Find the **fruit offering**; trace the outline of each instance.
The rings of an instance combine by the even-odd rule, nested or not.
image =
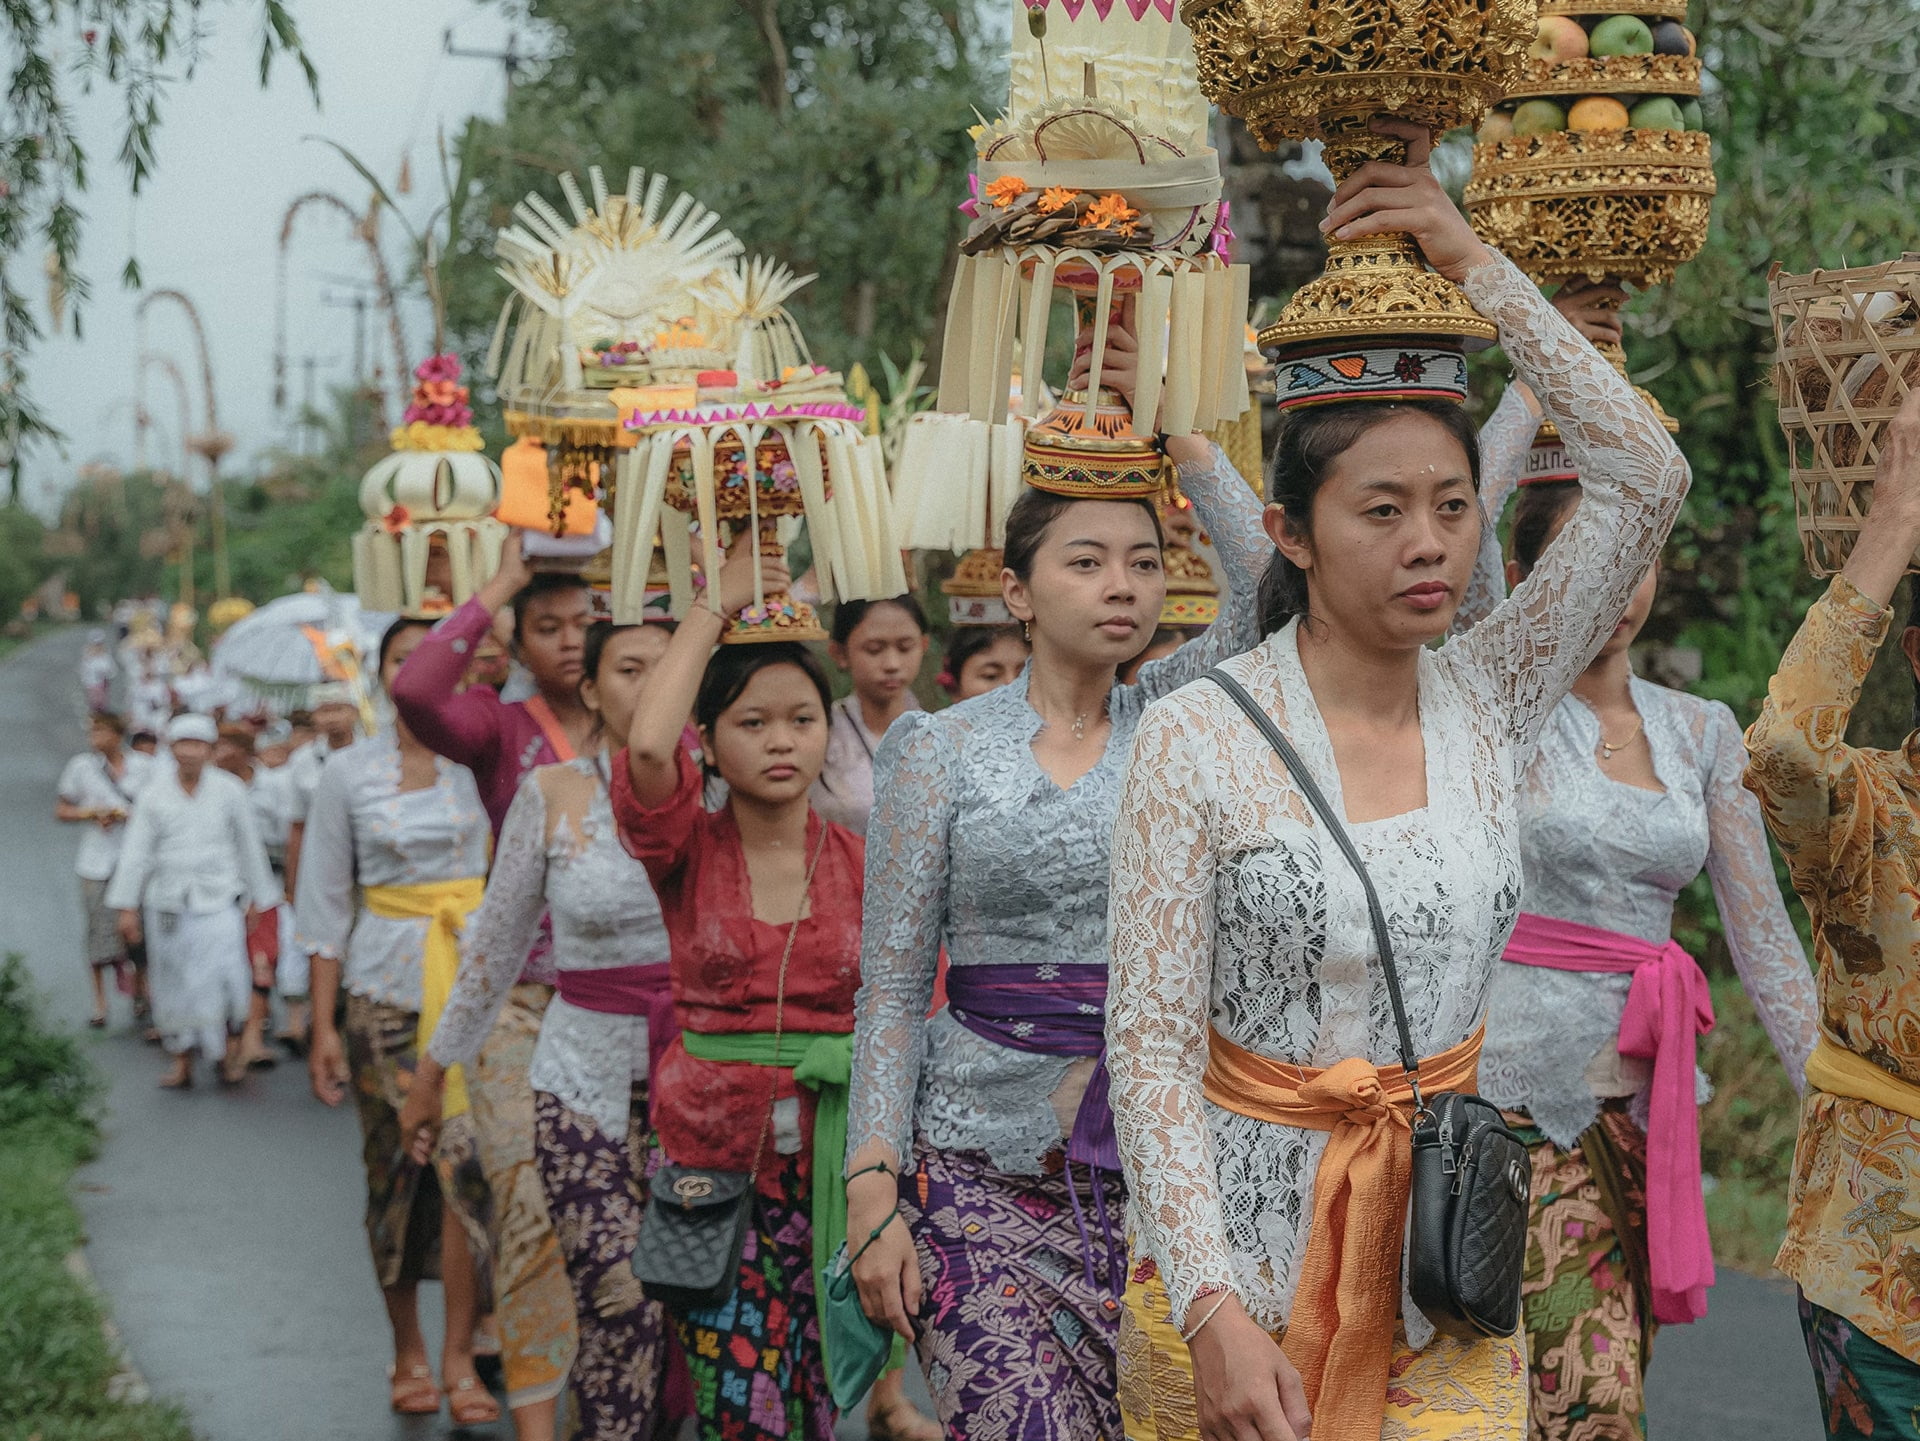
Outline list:
[[[1653,0],[1639,13],[1617,13],[1614,0],[1547,0],[1521,79],[1486,119],[1475,136],[1481,144],[1562,131],[1585,133],[1620,131],[1704,131],[1696,40],[1684,23],[1684,3]]]

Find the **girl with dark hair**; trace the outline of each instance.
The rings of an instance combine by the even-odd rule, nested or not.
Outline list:
[[[431,1135],[447,1070],[472,1063],[507,1003],[542,917],[551,914],[557,990],[542,1019],[528,1074],[535,1101],[535,1159],[572,1284],[580,1339],[570,1377],[578,1434],[586,1441],[621,1441],[671,1434],[679,1417],[667,1413],[661,1386],[672,1346],[664,1313],[644,1296],[628,1269],[646,1200],[645,1165],[654,1141],[649,1116],[650,1057],[663,1047],[672,1029],[668,934],[647,872],[621,846],[611,809],[611,750],[626,733],[643,687],[669,644],[665,627],[598,623],[588,629],[580,691],[598,740],[589,756],[533,770],[522,783],[504,824],[484,901],[465,933],[461,969],[401,1120],[409,1136]]]
[[[645,867],[657,894],[670,944],[671,985],[680,1032],[655,1060],[650,1092],[661,1152],[668,1165],[748,1173],[753,1179],[737,1287],[721,1305],[674,1312],[690,1370],[701,1441],[830,1440],[836,1419],[824,1372],[813,1269],[813,1179],[840,1160],[834,1127],[816,1129],[817,1066],[844,1076],[858,973],[862,846],[860,837],[815,815],[808,796],[825,760],[831,694],[824,671],[806,648],[789,642],[717,646],[726,620],[751,604],[756,563],[766,591],[786,588],[785,564],[757,557],[748,534],[717,570],[719,613],[701,599],[683,619],[634,708],[626,753],[612,768],[612,812],[624,845]],[[703,775],[681,740],[690,707],[707,767],[727,784],[727,802],[711,813],[702,805]],[[816,1077],[797,1081],[796,1064]]]
[[[1014,682],[935,714],[907,714],[892,727],[877,759],[849,1149],[849,1232],[858,1238],[883,1228],[853,1270],[868,1317],[917,1341],[947,1436],[1052,1441],[1119,1435],[1115,1360],[1124,1274],[1124,1204],[1099,1053],[1102,1009],[1107,990],[1106,871],[1121,769],[1143,708],[1256,640],[1250,598],[1269,545],[1257,530],[1258,503],[1231,464],[1200,435],[1168,436],[1166,449],[1219,552],[1228,582],[1219,624],[1172,656],[1147,665],[1133,686],[1116,678],[1152,637],[1166,592],[1158,514],[1152,500],[1076,499],[1030,489],[1013,504],[1005,528],[1003,598],[1031,639],[1032,661]],[[1103,383],[1127,394],[1136,342],[1122,325],[1110,329]],[[928,1018],[942,948],[951,1005]],[[1084,383],[1091,337],[1084,335],[1070,386]]]
[[[1114,1108],[1141,1253],[1154,1263],[1191,1354],[1194,1395],[1185,1406],[1169,1373],[1134,1377],[1155,1412],[1184,1413],[1203,1440],[1526,1435],[1525,1343],[1442,1336],[1402,1293],[1403,1238],[1412,1098],[1360,876],[1340,857],[1297,780],[1223,685],[1203,681],[1154,706],[1139,727],[1115,834],[1111,918],[1113,978],[1107,1028]],[[1274,460],[1266,528],[1282,554],[1266,590],[1267,641],[1220,668],[1290,737],[1376,884],[1427,1089],[1471,1090],[1491,980],[1521,894],[1517,795],[1528,755],[1555,706],[1612,630],[1671,526],[1687,487],[1687,465],[1645,405],[1512,265],[1482,245],[1429,171],[1426,129],[1376,118],[1375,131],[1407,142],[1408,164],[1368,163],[1337,190],[1325,226],[1341,241],[1400,230],[1497,325],[1510,360],[1542,397],[1582,470],[1589,501],[1537,571],[1483,623],[1439,648],[1465,593],[1482,539],[1473,431],[1449,401],[1356,401],[1303,408],[1286,417]]]
[[[1523,1292],[1531,1365],[1531,1433],[1536,1441],[1637,1441],[1645,1432],[1644,1371],[1656,1327],[1700,1319],[1714,1275],[1702,1203],[1693,1060],[1695,1033],[1713,1024],[1704,975],[1671,938],[1675,897],[1705,866],[1735,966],[1797,1090],[1816,1037],[1818,1010],[1811,972],[1775,880],[1758,802],[1741,782],[1747,759],[1740,729],[1727,706],[1653,684],[1634,675],[1629,651],[1653,604],[1659,569],[1651,565],[1596,655],[1548,717],[1517,800],[1524,909],[1493,978],[1480,1071],[1481,1094],[1508,1109],[1532,1152],[1534,1207]],[[1519,588],[1539,566],[1584,505],[1577,480],[1521,484],[1506,583]],[[1511,472],[1487,475],[1481,498],[1487,516],[1498,516],[1518,478]],[[1667,1007],[1686,1015],[1677,1032],[1656,1034],[1646,1017]],[[1585,1304],[1566,1304],[1575,1284]]]
[[[463,1085],[450,1091],[436,1145],[414,1157],[401,1116],[458,965],[459,926],[481,901],[491,829],[469,770],[434,754],[402,720],[330,757],[314,796],[296,902],[295,946],[310,958],[313,1016],[308,1063],[313,1094],[330,1107],[353,1095],[362,1131],[367,1187],[366,1229],[394,1340],[390,1406],[397,1415],[436,1414],[447,1399],[456,1425],[497,1421],[500,1410],[474,1372],[473,1337],[488,1289],[489,1195]],[[436,1382],[417,1315],[417,1283],[438,1276],[445,1286],[446,1322]],[[379,649],[381,682],[386,686],[429,631],[425,621],[401,618],[387,631]],[[344,1025],[335,1026],[340,989],[345,988]]]
[[[1025,666],[1031,652],[1019,626],[996,626],[956,625],[949,637],[938,682],[954,702],[964,701],[1011,683]]]
[[[812,800],[816,810],[825,818],[864,836],[873,799],[873,757],[889,727],[902,714],[922,708],[912,689],[930,644],[929,626],[918,601],[910,594],[883,600],[843,602],[836,608],[827,652],[832,663],[849,675],[852,692],[832,705],[827,759]]]

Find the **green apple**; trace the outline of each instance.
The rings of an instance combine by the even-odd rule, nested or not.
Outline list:
[[[1655,96],[1644,100],[1629,112],[1629,127],[1636,129],[1683,130],[1687,128],[1681,107],[1671,96]]]
[[[1591,35],[1589,45],[1591,56],[1602,57],[1651,54],[1654,50],[1654,39],[1652,30],[1638,17],[1627,15],[1612,15],[1596,26]]]
[[[1681,105],[1682,120],[1689,131],[1704,131],[1705,127],[1701,102],[1698,98],[1688,98]]]
[[[1558,103],[1547,99],[1536,99],[1523,102],[1514,112],[1512,122],[1514,136],[1524,136],[1561,131],[1567,128],[1566,112]]]

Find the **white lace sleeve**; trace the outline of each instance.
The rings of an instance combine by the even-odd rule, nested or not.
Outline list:
[[[848,1157],[877,1140],[890,1148],[897,1168],[911,1155],[915,1101],[926,1056],[926,1029],[947,913],[948,840],[955,790],[955,751],[945,723],[925,712],[908,712],[891,726],[873,763],[875,802],[867,829],[860,987],[855,1003],[855,1041],[848,1129]]]
[[[1710,757],[1705,789],[1710,841],[1707,869],[1736,969],[1796,1090],[1805,1091],[1804,1067],[1818,1036],[1818,1001],[1812,973],[1784,903],[1774,872],[1758,801],[1742,782],[1748,758],[1741,732],[1728,707],[1716,703],[1709,711],[1703,753]]]
[[[342,766],[323,771],[307,812],[295,892],[295,940],[300,952],[343,961],[357,915],[356,859],[347,772]]]
[[[1222,565],[1224,582],[1218,619],[1203,633],[1168,656],[1143,666],[1136,681],[1144,699],[1158,698],[1192,681],[1219,662],[1250,649],[1261,637],[1256,597],[1260,576],[1274,548],[1261,526],[1262,503],[1217,444],[1210,444],[1207,461],[1178,467],[1181,487],[1193,502],[1202,529],[1210,536]]]
[[[477,1056],[518,979],[547,905],[547,805],[538,769],[523,778],[502,826],[496,855],[481,906],[472,914],[462,938],[462,956],[454,984],[429,1046],[430,1054],[444,1066],[470,1064]]]
[[[1582,481],[1583,502],[1526,581],[1484,621],[1448,647],[1486,678],[1504,704],[1522,769],[1546,719],[1605,640],[1670,531],[1690,483],[1686,461],[1650,410],[1615,371],[1511,262],[1498,254],[1468,274],[1463,288],[1478,309],[1498,324],[1507,353],[1557,426]]]
[[[1519,486],[1532,440],[1538,428],[1538,415],[1527,400],[1523,386],[1509,383],[1500,402],[1479,433],[1479,500],[1482,511],[1482,530],[1475,568],[1452,628],[1454,634],[1463,634],[1486,618],[1506,597],[1504,558],[1500,543],[1499,522],[1509,498]]]
[[[1215,1162],[1203,1108],[1202,1080],[1208,1048],[1209,996],[1214,950],[1213,915],[1214,851],[1209,820],[1196,793],[1204,780],[1195,756],[1209,739],[1183,733],[1176,701],[1150,707],[1140,723],[1125,777],[1113,845],[1109,919],[1111,958],[1107,1035],[1112,1103],[1137,1242],[1158,1264],[1176,1318],[1183,1318],[1203,1285],[1233,1285]]]

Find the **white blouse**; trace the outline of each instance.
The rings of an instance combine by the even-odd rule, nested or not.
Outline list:
[[[554,965],[559,972],[667,963],[671,949],[658,901],[644,867],[624,850],[612,815],[604,755],[536,769],[523,780],[502,826],[498,853],[484,902],[468,924],[456,983],[428,1049],[446,1066],[473,1062],[521,973],[521,963],[545,914],[552,912]],[[645,1017],[611,1014],[574,1006],[556,993],[545,1013],[530,1069],[531,1088],[552,1094],[572,1110],[591,1117],[607,1137],[625,1138],[633,1084],[648,1075],[648,1024]],[[563,813],[550,818],[549,789],[569,771],[591,787],[591,798],[579,823]]]
[[[1113,967],[1107,1030],[1114,1110],[1139,1244],[1157,1263],[1179,1317],[1208,1284],[1232,1286],[1255,1319],[1271,1330],[1286,1325],[1327,1133],[1260,1121],[1215,1106],[1202,1096],[1208,1026],[1264,1057],[1315,1068],[1357,1056],[1383,1066],[1398,1060],[1398,1045],[1360,883],[1343,858],[1322,843],[1318,822],[1263,737],[1216,686],[1201,680],[1150,707],[1136,737],[1115,834],[1110,921]],[[1510,263],[1498,257],[1469,274],[1464,288],[1478,309],[1498,323],[1509,355],[1555,417],[1584,474],[1588,500],[1531,578],[1477,628],[1418,659],[1419,720],[1425,751],[1427,806],[1399,816],[1349,827],[1387,912],[1415,1048],[1427,1057],[1462,1043],[1482,1022],[1492,975],[1520,904],[1518,791],[1541,726],[1611,630],[1670,529],[1688,485],[1686,461],[1634,393]],[[1335,807],[1344,807],[1333,749],[1297,654],[1297,621],[1226,666],[1289,735]],[[1410,1343],[1424,1346],[1432,1329],[1404,1297],[1402,1311]]]
[[[417,885],[486,875],[491,829],[470,770],[436,755],[434,785],[419,790],[402,791],[400,748],[389,729],[329,755],[314,792],[301,852],[296,901],[296,945],[306,953],[343,961],[343,985],[353,995],[415,1011],[422,1003],[421,969],[429,919],[378,917],[359,902],[361,890],[372,887]]]

